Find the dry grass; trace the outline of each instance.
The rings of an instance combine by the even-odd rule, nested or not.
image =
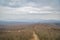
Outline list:
[[[5,30],[3,31],[0,30],[0,40],[34,40],[33,37],[34,39],[33,34],[33,30],[37,36],[38,36],[39,40],[60,40],[60,28],[55,26],[56,25],[44,24],[32,24],[30,25],[26,26],[28,25],[24,26],[23,24],[23,27],[20,28],[20,25],[18,29],[14,28],[16,29],[12,28],[13,30],[10,29],[9,31],[11,32],[5,32]],[[8,31],[8,30],[7,29],[7,31]],[[20,31],[19,32],[19,30],[20,30]]]

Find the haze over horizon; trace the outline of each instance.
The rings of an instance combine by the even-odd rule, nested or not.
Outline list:
[[[34,21],[35,19],[36,21],[39,20],[55,20],[60,21],[60,0],[0,0],[0,21],[19,21],[19,20],[24,22],[25,21],[29,20],[27,21],[32,20]]]

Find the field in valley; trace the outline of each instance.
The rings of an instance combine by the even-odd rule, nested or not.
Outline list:
[[[0,25],[0,40],[60,40],[60,26],[59,26],[55,24],[43,24],[38,23],[34,24],[31,24],[19,25],[20,24],[16,25]]]

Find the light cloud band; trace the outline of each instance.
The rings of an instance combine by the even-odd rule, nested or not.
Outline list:
[[[57,9],[57,5],[55,9],[52,5],[46,5],[44,4],[44,5],[42,5],[43,3],[38,3],[38,1],[40,1],[40,0],[37,0],[37,1],[36,0],[35,1],[34,0],[33,1],[31,0],[31,1],[28,1],[26,0],[25,3],[24,0],[9,0],[9,1],[6,1],[8,4],[4,4],[5,1],[4,0],[3,1],[1,0],[2,2],[0,2],[0,20],[21,20],[22,18],[23,20],[26,19],[26,20],[35,20],[35,19],[38,19],[38,20],[43,19],[43,20],[60,20],[59,16],[60,17],[60,9],[59,8],[60,4]],[[5,6],[2,5],[4,4]],[[58,4],[57,2],[56,4]],[[17,3],[17,2],[19,2]],[[46,0],[45,0],[46,1]],[[49,0],[50,1],[50,0]],[[4,2],[3,2],[4,1]],[[48,1],[47,1],[48,2]],[[55,2],[55,1],[54,1]],[[15,8],[16,7],[16,8]]]

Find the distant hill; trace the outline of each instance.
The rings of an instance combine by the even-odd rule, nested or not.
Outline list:
[[[29,20],[23,21],[19,20],[21,21],[0,21],[0,24],[27,24],[38,23],[60,23],[60,20]]]

